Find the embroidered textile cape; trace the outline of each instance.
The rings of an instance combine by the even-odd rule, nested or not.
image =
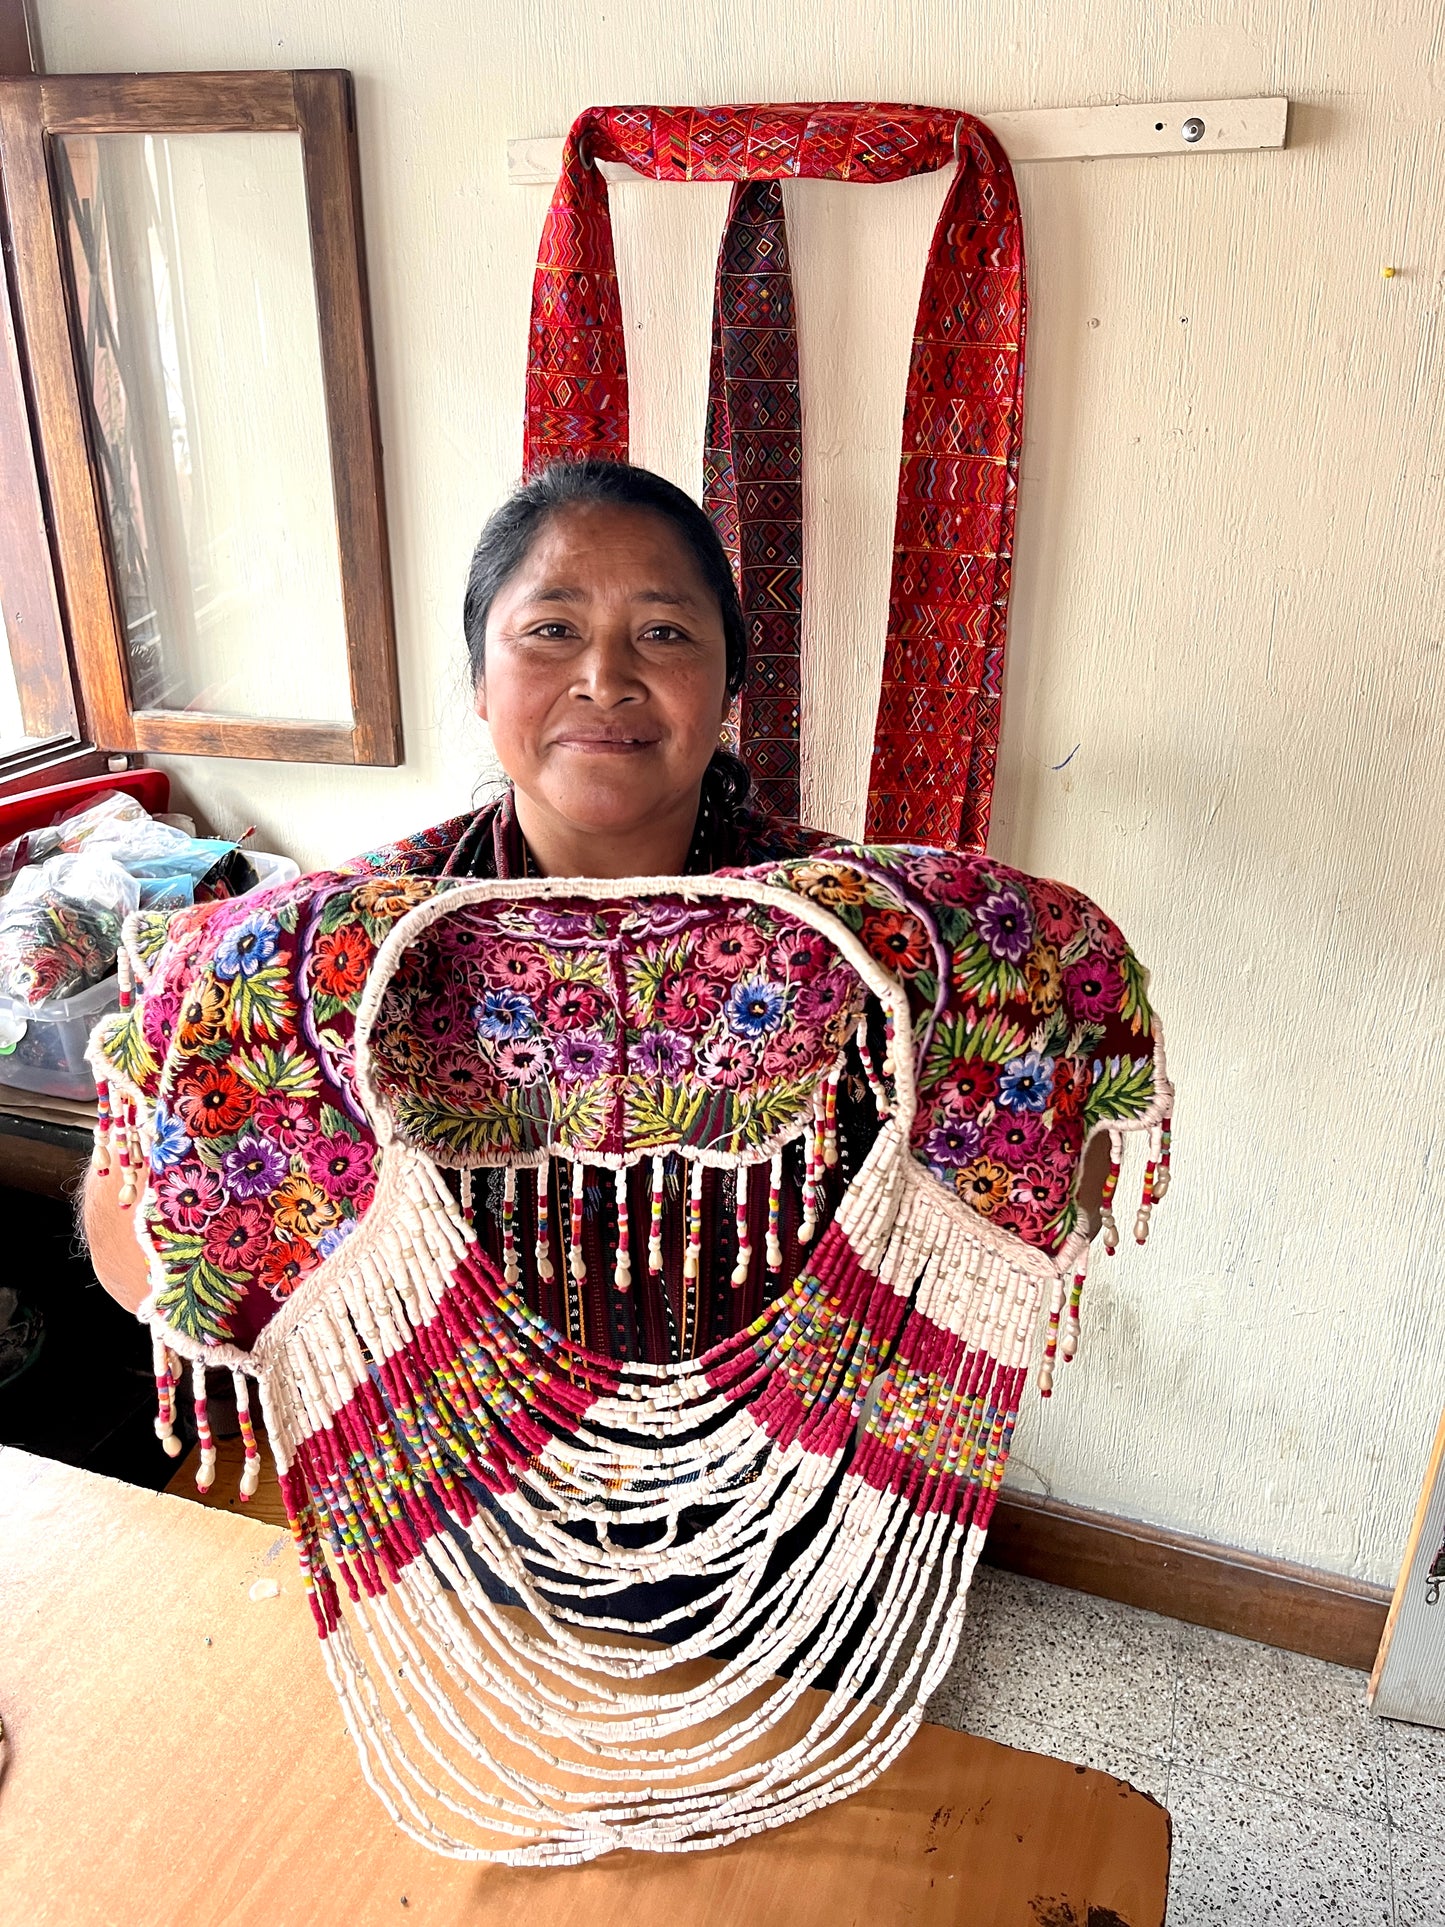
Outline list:
[[[162,1435],[170,1431],[178,1357],[194,1361],[203,1448],[205,1368],[256,1378],[325,1658],[370,1781],[401,1826],[444,1854],[575,1862],[622,1845],[681,1851],[743,1837],[864,1784],[905,1745],[950,1660],[1044,1316],[1042,1388],[1073,1345],[1087,1236],[1074,1196],[1085,1143],[1110,1133],[1105,1242],[1124,1132],[1152,1139],[1137,1237],[1167,1176],[1170,1091],[1143,971],[1112,922],[1078,893],[970,854],[847,846],[709,876],[600,883],[423,876],[458,836],[453,824],[355,874],[325,873],[245,901],[130,924],[140,1000],[98,1030],[92,1052],[123,1154],[142,1165],[137,1231],[150,1258]],[[727,1336],[662,1364],[608,1358],[572,1313],[590,1266],[619,1297],[669,1259],[658,1233],[667,1171],[683,1170],[682,1270],[698,1277],[700,1173],[710,1166],[730,1188],[733,1221],[714,1227],[739,1278],[764,1280],[755,1313]],[[851,1050],[878,1107],[873,1146],[839,1195],[837,1092]],[[795,1276],[783,1278],[776,1203],[789,1154],[801,1166],[806,1224]],[[535,1243],[535,1270],[562,1271],[566,1326],[529,1302],[522,1246]],[[607,1251],[580,1237],[588,1186],[616,1193]],[[491,1256],[467,1197],[482,1180],[499,1187]],[[829,1685],[800,1728],[782,1725],[818,1679]],[[685,1664],[701,1656],[718,1666],[701,1686]],[[493,1580],[532,1615],[510,1618]],[[498,1733],[531,1764],[504,1764]]]

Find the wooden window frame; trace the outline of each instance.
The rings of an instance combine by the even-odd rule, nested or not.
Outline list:
[[[6,554],[6,606],[28,611],[17,672],[34,685],[34,715],[53,715],[74,742],[82,723],[95,749],[341,764],[398,765],[403,756],[394,618],[365,259],[352,79],[345,70],[0,77],[0,167],[5,187],[6,247],[17,328],[7,333],[0,383],[0,444],[9,456],[26,421],[24,377],[49,516],[48,551],[26,511],[24,486],[0,487],[0,540],[17,530],[25,538]],[[300,134],[330,451],[352,712],[350,725],[134,708],[102,483],[83,398],[60,196],[56,190],[50,142],[64,135],[271,132]],[[80,708],[63,672],[62,603]],[[42,584],[42,560],[53,553],[54,577]],[[13,594],[9,583],[18,557],[24,558]]]

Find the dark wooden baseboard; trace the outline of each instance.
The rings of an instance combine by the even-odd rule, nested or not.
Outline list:
[[[1368,1672],[1382,1636],[1390,1599],[1387,1589],[1272,1560],[1136,1522],[1027,1494],[1001,1494],[982,1557],[997,1567]]]

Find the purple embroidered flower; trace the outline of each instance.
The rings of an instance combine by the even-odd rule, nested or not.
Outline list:
[[[787,992],[782,986],[760,979],[750,979],[736,984],[727,997],[724,1009],[725,1020],[731,1029],[740,1036],[756,1039],[770,1034],[783,1024],[787,1010]]]
[[[235,1198],[262,1197],[277,1188],[289,1172],[289,1162],[277,1146],[258,1136],[246,1135],[222,1159],[222,1173],[229,1192]]]
[[[820,1026],[841,1013],[847,1003],[848,991],[844,981],[838,973],[830,973],[800,987],[796,995],[794,1015],[798,1023]]]
[[[151,1161],[154,1166],[164,1169],[186,1158],[192,1149],[192,1141],[178,1120],[173,1117],[161,1106],[157,1106],[154,1119]]]
[[[538,906],[532,910],[530,919],[535,928],[542,936],[555,940],[575,940],[591,934],[595,918],[589,913],[563,910],[545,906]]]
[[[632,1059],[637,1068],[648,1075],[664,1078],[680,1075],[688,1069],[691,1061],[691,1048],[686,1038],[674,1031],[658,1030],[645,1033],[632,1051]]]
[[[493,1047],[492,1056],[501,1077],[509,1085],[524,1087],[532,1085],[545,1075],[547,1062],[545,1046],[539,1038],[524,1038],[502,1042]]]
[[[630,935],[640,940],[663,939],[676,935],[696,920],[696,911],[685,904],[655,901],[641,906],[626,918],[623,927]]]
[[[1015,963],[1021,962],[1030,950],[1033,940],[1032,919],[1028,904],[1021,892],[1009,885],[989,895],[974,914],[978,931],[991,955]]]
[[[756,1067],[755,1053],[748,1044],[735,1037],[723,1035],[713,1039],[702,1051],[698,1065],[699,1073],[704,1082],[725,1089],[737,1089],[752,1076]]]
[[[928,1162],[933,1165],[952,1168],[966,1164],[976,1153],[980,1139],[980,1127],[975,1120],[946,1116],[926,1137],[923,1148]]]
[[[476,1010],[477,1028],[482,1036],[500,1041],[506,1041],[524,1037],[536,1028],[535,1010],[530,998],[519,992],[507,990],[487,990]]]
[[[597,1030],[574,1030],[562,1034],[555,1042],[555,1059],[559,1077],[564,1081],[573,1082],[602,1076],[613,1068],[613,1050],[607,1039]]]
[[[1040,1112],[1048,1107],[1053,1081],[1053,1060],[1041,1053],[1029,1052],[1004,1064],[1000,1077],[998,1103],[1009,1110]]]

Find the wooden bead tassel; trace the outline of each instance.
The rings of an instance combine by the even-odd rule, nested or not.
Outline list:
[[[209,1426],[206,1375],[206,1367],[202,1361],[196,1360],[192,1367],[192,1389],[195,1420],[200,1451],[200,1460],[195,1479],[197,1490],[203,1493],[209,1490],[214,1480],[216,1461],[216,1450]]]
[[[97,1116],[94,1132],[93,1168],[99,1177],[109,1176],[110,1170],[110,1086],[102,1079],[97,1086]]]
[[[237,1370],[233,1375],[237,1414],[244,1448],[244,1462],[239,1488],[239,1497],[242,1502],[248,1502],[258,1490],[260,1471],[260,1457],[251,1416],[249,1390],[246,1374]]]
[[[167,1456],[178,1457],[182,1449],[181,1441],[174,1434],[176,1376],[173,1358],[162,1339],[156,1337],[153,1341],[153,1369],[157,1394],[157,1415],[154,1422],[154,1428]]]
[[[1122,1141],[1118,1133],[1110,1132],[1110,1163],[1102,1188],[1100,1210],[1100,1230],[1105,1251],[1112,1256],[1117,1250],[1120,1242],[1118,1226],[1112,1207],[1114,1197],[1119,1182],[1122,1156]]]

